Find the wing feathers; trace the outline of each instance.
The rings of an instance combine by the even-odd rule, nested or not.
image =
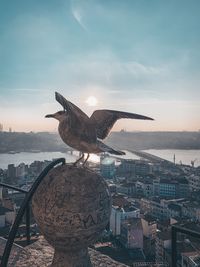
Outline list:
[[[72,113],[78,117],[82,117],[87,118],[89,117],[80,109],[75,105],[69,101],[65,99],[62,95],[57,92],[55,92],[55,97],[58,102],[63,106],[64,110],[66,110],[68,112],[72,114]]]
[[[109,110],[95,110],[90,118],[91,121],[95,124],[97,132],[97,137],[101,139],[104,139],[108,134],[117,120],[122,118],[133,119],[152,120],[154,120],[152,118],[145,116],[137,114],[119,111]]]

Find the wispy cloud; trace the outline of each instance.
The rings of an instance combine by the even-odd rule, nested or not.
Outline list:
[[[73,1],[71,1],[71,11],[74,18],[81,27],[83,29],[86,31],[88,31],[88,29],[84,21],[84,14],[83,9],[79,6]]]

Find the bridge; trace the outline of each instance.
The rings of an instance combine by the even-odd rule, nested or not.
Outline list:
[[[172,162],[159,157],[143,151],[129,150],[128,151],[130,152],[138,156],[138,157],[146,159],[154,163],[161,163],[166,162],[164,163],[175,164]]]

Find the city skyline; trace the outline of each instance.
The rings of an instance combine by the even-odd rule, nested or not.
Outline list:
[[[89,115],[96,109],[106,108],[137,113],[153,117],[155,122],[122,120],[117,123],[113,131],[124,129],[131,131],[198,131],[200,127],[199,123],[200,115],[200,94],[199,88],[200,56],[199,48],[200,40],[200,21],[199,16],[200,2],[196,0],[191,1],[177,0],[172,2],[155,0],[125,1],[80,1],[76,0],[70,1],[65,0],[55,1],[26,1],[22,0],[11,3],[4,0],[0,0],[0,88],[1,114],[0,121],[6,131],[10,126],[15,131],[55,131],[58,125],[56,121],[51,121],[44,118],[46,114],[55,112],[62,109],[59,104],[55,102],[54,91],[59,92]]]

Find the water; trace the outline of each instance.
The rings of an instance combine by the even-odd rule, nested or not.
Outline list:
[[[8,164],[13,164],[16,166],[23,162],[26,164],[30,165],[33,161],[37,160],[38,161],[50,160],[63,157],[66,159],[66,162],[71,162],[75,161],[76,157],[75,155],[59,152],[42,152],[36,153],[24,152],[20,152],[22,153],[10,154],[0,154],[0,168],[5,169],[6,169]]]
[[[10,164],[15,164],[15,167],[16,166],[23,162],[26,164],[30,164],[34,161],[37,160],[39,161],[50,160],[63,157],[66,159],[66,162],[73,162],[77,159],[78,153],[78,152],[73,155],[69,154],[70,153],[54,152],[41,152],[37,153],[21,152],[23,153],[9,154],[0,154],[0,168],[5,169],[7,169],[7,165]],[[152,149],[148,150],[145,150],[145,152],[158,156],[162,158],[173,162],[174,153],[176,158],[176,163],[180,163],[181,160],[183,164],[187,164],[189,165],[191,164],[191,160],[193,160],[197,159],[194,166],[200,166],[200,150],[172,150],[174,149],[166,150],[161,150]],[[137,156],[130,152],[126,151],[125,150],[126,154],[125,156],[121,156],[118,158],[135,159],[139,159]],[[96,154],[91,154],[89,159],[93,162],[99,162],[99,156],[95,155]]]
[[[172,162],[174,161],[174,154],[175,156],[175,161],[178,165],[179,164],[182,162],[182,164],[191,165],[191,161],[195,161],[194,165],[195,167],[200,166],[200,150],[188,150],[170,149],[166,149],[160,150],[154,149],[150,149],[148,150],[144,150],[144,152],[146,152],[162,158],[168,160]]]

